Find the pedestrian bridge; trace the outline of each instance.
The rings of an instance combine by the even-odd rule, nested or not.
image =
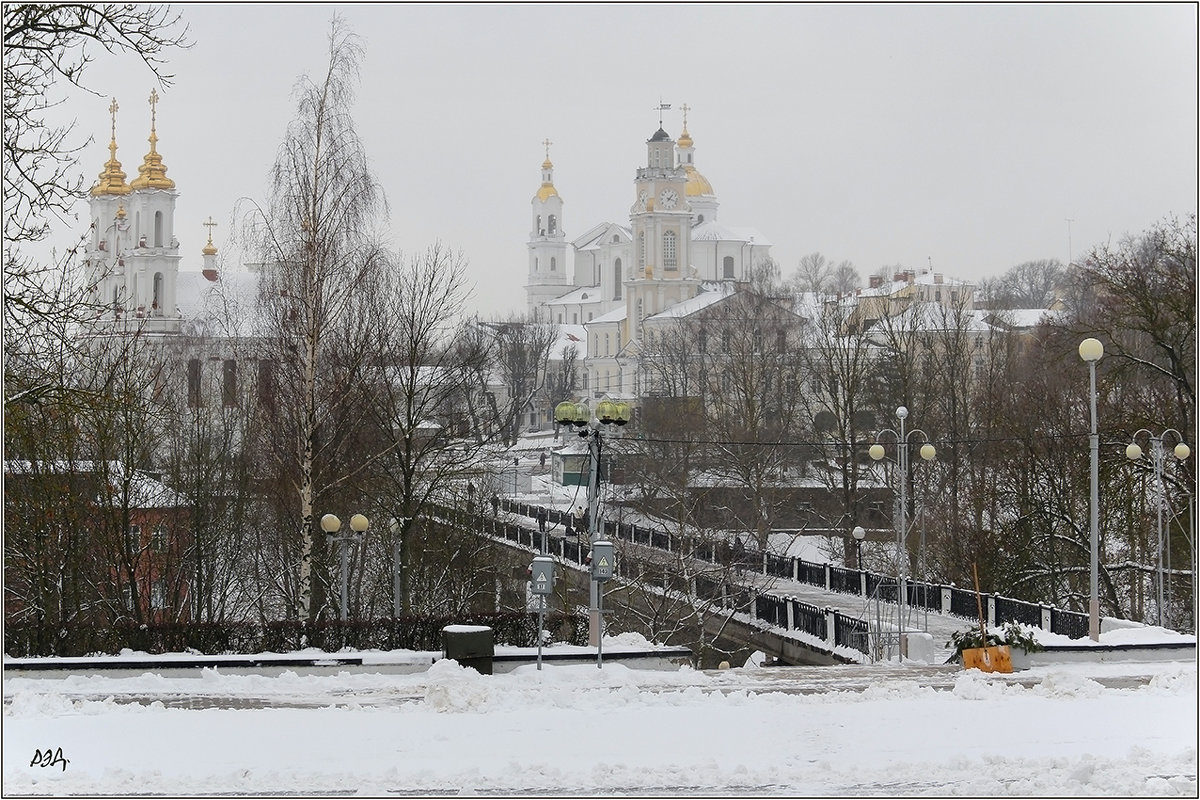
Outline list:
[[[897,582],[896,577],[765,552],[731,551],[725,544],[704,541],[634,524],[603,521],[602,537],[619,544],[617,580],[635,581],[640,570],[625,568],[630,564],[681,556],[722,569],[696,570],[692,592],[696,602],[727,613],[706,615],[721,625],[724,636],[788,664],[828,664],[887,660],[901,653],[901,633],[928,632],[932,638],[934,659],[940,664],[952,655],[951,634],[977,626],[981,608],[990,626],[1016,622],[1078,639],[1088,635],[1088,615],[988,593],[980,594],[956,587],[905,580]],[[547,536],[549,555],[579,573],[586,582],[588,544],[571,535],[573,515],[553,508],[501,500],[499,516],[478,515],[468,523],[473,531],[537,554],[540,542],[539,519],[568,533]],[[898,597],[905,597],[903,625],[899,619]]]

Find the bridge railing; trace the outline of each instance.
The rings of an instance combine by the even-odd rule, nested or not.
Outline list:
[[[821,609],[774,592],[759,593],[755,588],[726,581],[720,582],[697,576],[696,593],[703,599],[736,604],[764,622],[791,630],[801,630],[835,644],[866,652],[867,622],[829,609]],[[982,592],[977,601],[975,592],[952,586],[904,580],[904,593],[910,606],[973,620],[978,619],[978,608],[983,605],[989,625],[1018,622],[1076,638],[1087,635],[1088,615]],[[896,578],[868,571],[806,561],[798,557],[752,551],[711,542],[692,542],[692,557],[715,563],[722,560],[747,570],[821,587],[826,590],[862,596],[876,595],[884,602],[896,602],[898,591]],[[666,551],[677,551],[688,542],[665,531],[634,524],[604,520],[601,530],[612,539],[620,539]],[[517,516],[539,519],[544,515],[548,522],[573,531],[577,521],[572,513],[503,499],[499,505]],[[536,531],[508,523],[496,535],[537,549]],[[581,565],[587,556],[586,544],[567,536],[555,554]],[[496,531],[486,526],[496,522],[480,515],[472,517],[477,530]],[[447,515],[458,513],[446,508]]]

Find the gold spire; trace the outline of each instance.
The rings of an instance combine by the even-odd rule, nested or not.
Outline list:
[[[208,239],[206,246],[202,249],[202,254],[206,256],[216,254],[217,250],[212,241],[212,228],[217,225],[210,216],[206,222],[202,223],[205,226],[209,228]]]
[[[116,158],[117,145],[115,139],[115,124],[116,112],[120,109],[114,97],[109,107],[112,120],[112,128],[109,148],[110,152],[110,159],[106,162],[104,171],[99,174],[99,181],[91,190],[91,196],[112,195],[128,195],[131,190],[129,185],[125,183],[126,174],[122,171],[120,162]]]
[[[545,201],[550,197],[558,194],[556,189],[553,184],[550,171],[554,167],[549,157],[549,147],[552,143],[548,138],[543,141],[546,151],[546,158],[542,165],[543,175],[543,181],[536,195],[537,201]]]
[[[159,99],[156,89],[152,89],[149,99],[152,111],[152,118],[151,133],[149,138],[150,150],[146,155],[143,163],[139,168],[139,176],[130,183],[131,189],[173,189],[175,185],[174,181],[166,177],[166,168],[163,164],[161,156],[156,152],[156,145],[158,138],[156,134],[156,106]]]
[[[687,113],[690,108],[686,103],[680,106],[683,113],[683,131],[677,142],[678,147],[690,147],[694,144],[687,130]]]

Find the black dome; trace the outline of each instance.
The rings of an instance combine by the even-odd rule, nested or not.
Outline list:
[[[660,127],[655,133],[652,137],[650,141],[655,142],[667,140],[671,137]]]

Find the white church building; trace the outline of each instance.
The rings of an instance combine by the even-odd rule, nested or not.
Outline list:
[[[647,141],[646,164],[636,170],[628,222],[597,222],[571,241],[567,239],[564,223],[564,202],[553,182],[553,167],[548,150],[541,168],[542,182],[532,201],[526,290],[529,315],[539,320],[565,326],[583,325],[587,334],[581,389],[591,395],[634,398],[640,393],[636,364],[645,328],[694,312],[729,295],[738,283],[749,281],[753,268],[768,259],[771,243],[755,229],[726,225],[718,219],[719,201],[712,186],[696,167],[694,142],[687,129],[687,106],[683,106],[683,130],[676,141],[660,126]]]

